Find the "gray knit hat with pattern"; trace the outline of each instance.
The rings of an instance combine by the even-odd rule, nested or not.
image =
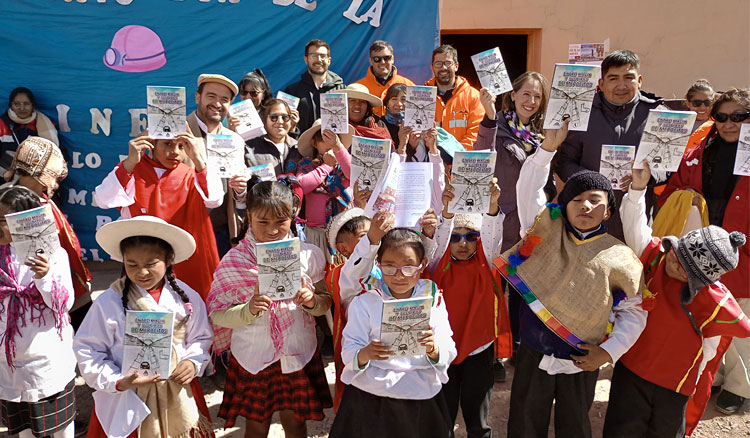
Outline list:
[[[702,288],[719,280],[722,275],[736,268],[739,257],[738,248],[745,244],[746,238],[743,233],[735,231],[729,233],[722,228],[713,225],[689,232],[679,239],[674,236],[667,236],[662,239],[662,247],[667,251],[674,247],[678,260],[688,275],[688,287],[682,291],[682,303],[689,304],[693,298]]]

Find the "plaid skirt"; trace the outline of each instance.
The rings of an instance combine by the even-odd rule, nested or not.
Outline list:
[[[271,418],[274,412],[285,410],[292,410],[297,421],[313,420],[320,421],[325,417],[322,409],[332,407],[332,400],[322,363],[320,352],[316,351],[309,363],[301,370],[287,374],[282,374],[280,361],[276,362],[254,375],[245,370],[232,355],[229,361],[223,397],[218,416],[226,420],[225,429],[234,426],[237,416],[243,416],[252,421],[263,422]]]
[[[32,434],[36,437],[45,437],[65,428],[74,420],[76,412],[75,407],[75,379],[72,379],[61,392],[35,402],[15,402],[0,400],[0,416],[10,435],[17,434],[26,429],[31,429]]]

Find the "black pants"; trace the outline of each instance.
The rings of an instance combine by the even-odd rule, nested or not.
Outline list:
[[[508,281],[503,278],[502,281],[504,286],[503,289],[507,294],[508,298],[507,302],[510,327],[512,335],[513,347],[513,351],[515,352],[520,341],[519,335],[520,317],[520,307],[522,304],[523,300],[519,293]]]
[[[598,371],[551,375],[538,368],[543,355],[528,347],[522,342],[518,350],[511,392],[509,421],[508,422],[508,438],[523,437],[547,438],[553,400],[555,408],[555,421],[554,428],[556,437],[591,438],[591,428],[588,414],[593,402]]]
[[[604,425],[603,438],[614,437],[683,438],[685,431],[685,410],[689,397],[647,381],[643,379],[625,367],[621,362],[615,366],[613,373],[608,407]]]
[[[451,425],[455,425],[458,409],[460,404],[464,421],[466,425],[468,438],[488,438],[492,437],[492,431],[488,424],[488,417],[491,393],[494,382],[493,368],[494,354],[494,348],[492,346],[473,356],[469,356],[460,363],[451,365],[448,370],[449,381],[443,386],[442,390],[447,404],[450,417]],[[451,437],[453,436],[451,427]]]

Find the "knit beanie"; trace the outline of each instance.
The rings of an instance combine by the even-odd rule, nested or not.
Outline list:
[[[662,245],[665,251],[674,249],[680,264],[686,272],[688,277],[688,286],[681,291],[681,299],[684,304],[689,304],[697,293],[704,287],[716,282],[724,274],[736,268],[739,257],[738,248],[746,243],[746,237],[743,233],[735,231],[729,233],[722,228],[713,225],[689,232],[679,239],[674,236],[667,236],[662,239]]]
[[[566,181],[563,189],[560,193],[558,199],[558,203],[561,207],[561,213],[567,220],[567,204],[576,197],[582,193],[591,190],[601,190],[607,193],[608,201],[608,206],[613,214],[616,208],[616,202],[611,183],[606,177],[598,172],[587,170],[583,170],[574,174]]]
[[[453,220],[453,228],[466,228],[470,230],[480,232],[483,218],[482,214],[456,214]]]

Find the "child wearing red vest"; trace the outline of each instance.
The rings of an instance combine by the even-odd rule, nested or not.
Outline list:
[[[371,220],[361,208],[351,208],[333,217],[327,228],[326,233],[329,246],[334,249],[333,254],[334,264],[327,265],[325,281],[334,303],[333,310],[333,332],[334,362],[336,373],[334,404],[334,410],[337,411],[345,386],[340,378],[344,365],[341,359],[342,333],[347,320],[341,305],[340,287],[339,283],[344,262],[353,252],[360,239],[365,236],[369,230]]]
[[[175,274],[197,292],[205,300],[211,286],[213,274],[219,262],[219,256],[210,218],[206,208],[217,208],[223,203],[224,191],[216,172],[208,172],[196,138],[189,134],[179,134],[175,140],[155,140],[147,137],[147,132],[130,141],[128,157],[123,161],[96,187],[94,196],[98,206],[102,208],[120,208],[122,219],[145,215],[155,216],[190,233],[196,242],[196,251],[190,258],[174,266]],[[185,155],[193,162],[194,168],[182,163]]]
[[[750,323],[731,293],[718,279],[736,267],[738,262],[738,248],[745,243],[745,236],[739,232],[728,233],[720,227],[710,226],[689,232],[681,238],[667,236],[662,239],[652,236],[647,220],[644,192],[651,173],[645,160],[643,170],[633,169],[633,178],[630,189],[623,199],[621,211],[626,243],[639,255],[644,267],[646,289],[643,294],[642,306],[649,311],[646,327],[637,341],[615,366],[604,428],[604,437],[672,437],[685,435],[685,408],[707,363],[715,356],[721,337],[750,337]]]
[[[448,369],[449,381],[443,385],[442,391],[447,402],[451,425],[455,424],[460,404],[469,438],[489,437],[493,433],[488,424],[488,417],[491,393],[494,382],[493,366],[495,357],[509,357],[513,352],[507,308],[499,276],[492,267],[492,261],[501,254],[504,214],[500,211],[498,203],[500,192],[496,178],[490,183],[490,211],[483,216],[476,214],[448,214],[448,203],[454,198],[453,187],[448,183],[443,193],[443,222],[439,225],[435,237],[437,249],[427,269],[431,278],[442,289],[457,351],[457,356]]]

